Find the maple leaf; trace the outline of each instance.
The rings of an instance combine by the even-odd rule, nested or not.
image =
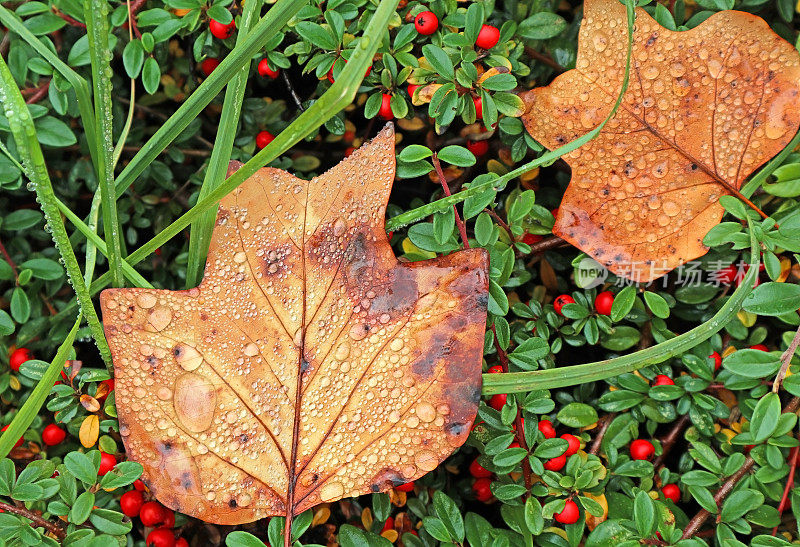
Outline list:
[[[386,204],[395,174],[394,131],[390,124],[373,140],[325,174],[306,182],[278,169],[264,168],[221,201],[202,283],[192,290],[108,289],[100,295],[105,329],[113,355],[120,430],[128,456],[144,465],[144,480],[164,505],[209,522],[234,525],[273,515],[295,515],[319,503],[386,490],[425,475],[465,441],[477,411],[481,384],[481,364],[488,292],[488,260],[484,249],[464,251],[422,262],[399,263],[392,252],[384,228]]]
[[[595,139],[563,157],[572,168],[572,177],[558,211],[553,233],[573,244],[618,275],[647,282],[708,251],[701,240],[724,214],[718,198],[726,193],[736,195],[746,177],[785,146],[795,134],[800,123],[798,88],[800,59],[795,48],[772,32],[764,20],[744,12],[726,11],[716,13],[691,31],[673,32],[658,25],[643,9],[637,9],[629,86],[620,107]],[[523,94],[526,110],[522,120],[531,136],[553,150],[591,131],[609,115],[624,81],[627,40],[625,7],[616,0],[586,0],[575,69],[558,76],[550,85]]]

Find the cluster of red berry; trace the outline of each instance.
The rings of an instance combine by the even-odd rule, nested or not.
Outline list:
[[[175,513],[158,502],[153,500],[146,500],[147,488],[141,480],[137,480],[133,483],[134,489],[124,493],[119,500],[122,513],[131,518],[138,517],[144,527],[151,529],[146,538],[146,547],[188,547],[188,542],[183,536],[176,539],[174,530],[175,522]]]

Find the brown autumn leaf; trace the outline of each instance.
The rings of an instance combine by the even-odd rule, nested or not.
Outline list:
[[[637,9],[630,83],[619,110],[595,139],[564,157],[572,169],[572,179],[559,208],[553,233],[570,242],[619,275],[647,282],[708,251],[701,240],[723,215],[719,196],[736,192],[749,174],[783,148],[796,133],[800,119],[798,88],[800,60],[796,49],[773,33],[762,19],[748,13],[720,11],[692,30],[677,33],[659,26],[643,9]],[[552,150],[596,128],[612,109],[622,85],[627,47],[626,8],[616,0],[586,0],[575,69],[558,76],[549,86],[525,93],[525,126],[533,137]]]
[[[105,330],[113,353],[120,431],[129,457],[144,466],[144,480],[164,505],[218,525],[242,523],[272,515],[297,514],[317,504],[388,489],[426,474],[466,440],[480,397],[482,351],[488,287],[487,256],[480,248],[421,262],[398,263],[384,232],[386,204],[395,174],[394,133],[390,124],[374,139],[322,176],[306,182],[278,169],[264,168],[221,202],[202,284],[192,290],[108,289],[101,296]]]

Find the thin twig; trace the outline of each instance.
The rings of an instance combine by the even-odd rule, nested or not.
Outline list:
[[[2,502],[0,502],[0,507],[3,511],[21,516],[29,520],[38,527],[43,527],[58,538],[63,539],[66,535],[64,530],[56,524],[45,519],[22,507]]]
[[[790,452],[788,464],[789,462],[790,469],[785,488],[778,507],[779,516],[782,514],[788,504],[788,496],[794,484],[794,478],[798,462],[798,447],[793,447]],[[772,535],[775,536],[779,527],[776,525],[772,531]]]
[[[65,21],[70,25],[76,27],[86,29],[86,24],[79,21],[64,13],[55,7],[51,7],[53,13]]]
[[[437,154],[434,152],[432,156],[432,162],[436,171],[444,193],[447,197],[451,196],[451,192],[440,164]],[[455,222],[463,242],[464,248],[470,248],[465,224],[461,218],[455,204],[453,208],[455,216]]]
[[[772,390],[776,394],[779,390],[782,382],[786,375],[792,359],[800,343],[800,328],[799,326],[792,340],[786,351],[783,352],[781,356],[781,366],[773,383]]]
[[[281,70],[281,75],[284,82],[288,90],[291,97],[295,103],[298,108],[300,112],[304,111],[302,104],[302,102],[296,93],[294,88],[285,70]]]
[[[18,269],[16,263],[12,259],[6,248],[0,239],[0,254],[2,254],[4,258],[11,268],[16,281],[19,282],[18,273]]]
[[[588,453],[590,454],[597,455],[601,447],[604,436],[611,423],[617,414],[613,413],[611,414],[607,414],[600,418],[599,428],[595,436],[594,440]]]
[[[663,465],[664,460],[677,441],[680,435],[690,422],[689,415],[685,413],[674,425],[668,434],[661,440],[662,452],[654,461],[653,464],[656,471]]]
[[[525,53],[535,60],[550,67],[559,74],[565,72],[567,69],[554,60],[553,58],[546,54],[538,51],[531,47],[525,47]]]
[[[509,225],[492,209],[486,208],[485,210],[497,223],[499,225],[505,230],[510,240],[513,242],[515,238],[512,233]]]
[[[35,88],[26,89],[22,91],[23,96],[26,96],[26,104],[34,104],[41,100],[48,92],[51,81],[52,80],[48,79]]]
[[[718,507],[731,492],[735,486],[744,476],[748,474],[755,462],[752,457],[748,456],[743,464],[722,486],[713,497]],[[712,514],[706,510],[702,508],[689,522],[685,528],[683,533],[680,539],[687,539],[696,534],[705,522]],[[783,413],[795,412],[800,406],[800,397],[793,397],[783,410]]]

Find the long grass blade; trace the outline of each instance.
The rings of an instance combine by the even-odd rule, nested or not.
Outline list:
[[[29,182],[29,188],[35,191],[45,218],[46,225],[51,232],[56,247],[64,262],[68,278],[74,289],[81,311],[86,318],[101,355],[107,366],[111,367],[110,351],[100,322],[81,272],[79,265],[57,205],[56,199],[30,112],[5,61],[0,57],[0,98],[6,113],[11,132],[14,137],[20,159]]]
[[[199,194],[199,200],[203,199],[224,180],[236,135],[250,67],[248,63],[243,66],[227,86],[215,142]],[[202,214],[191,226],[186,279],[187,288],[197,285],[205,261],[216,216],[216,206]],[[236,45],[239,46],[245,42],[247,34],[253,25],[253,21],[260,11],[262,4],[261,0],[253,0],[245,4]]]
[[[100,188],[103,230],[108,251],[108,256],[112,285],[118,287],[123,285],[121,237],[116,204],[116,194],[114,184],[114,146],[112,132],[113,115],[111,98],[112,90],[111,52],[109,46],[108,2],[104,0],[84,0],[83,4],[89,42],[89,53],[91,64],[94,95],[96,145],[95,166]]]

